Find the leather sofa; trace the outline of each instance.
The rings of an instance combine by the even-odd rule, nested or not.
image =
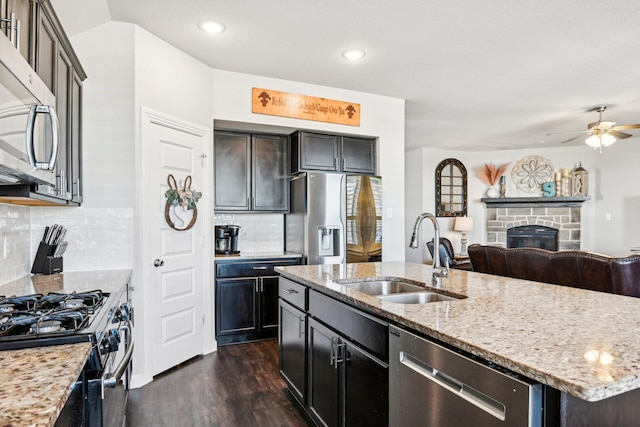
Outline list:
[[[631,255],[624,257],[612,257],[585,251],[572,250],[555,252],[542,249],[530,248],[506,248],[473,244],[468,247],[468,253],[474,271],[484,273],[529,280],[636,297],[640,297],[640,255]]]

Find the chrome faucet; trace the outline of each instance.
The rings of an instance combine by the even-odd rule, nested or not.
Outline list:
[[[429,218],[433,224],[434,230],[434,244],[433,269],[432,284],[436,287],[440,287],[441,283],[441,278],[445,278],[448,277],[449,271],[449,261],[447,258],[445,261],[446,266],[441,266],[440,257],[439,255],[440,239],[439,225],[435,216],[430,213],[423,213],[418,216],[414,225],[409,247],[415,249],[419,247],[418,240],[418,235],[422,221],[426,218]]]

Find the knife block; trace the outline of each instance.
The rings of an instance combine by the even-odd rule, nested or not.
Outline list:
[[[47,275],[62,272],[63,266],[62,257],[52,257],[58,245],[50,245],[43,242],[40,242],[33,264],[31,271],[32,274],[43,274]]]

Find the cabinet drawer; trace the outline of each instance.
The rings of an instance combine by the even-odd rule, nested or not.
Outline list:
[[[282,277],[280,277],[279,282],[279,297],[306,312],[306,303],[307,287]]]
[[[297,265],[300,263],[300,259],[294,258],[292,259],[288,259],[253,262],[242,262],[216,263],[216,278],[243,277],[272,276],[278,275],[274,270],[274,266]]]
[[[309,314],[322,322],[338,331],[353,342],[366,349],[372,354],[384,362],[388,362],[388,324],[385,322],[315,291],[309,291]]]

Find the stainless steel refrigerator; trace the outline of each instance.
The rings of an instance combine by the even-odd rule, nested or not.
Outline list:
[[[290,198],[291,202],[289,214],[285,215],[285,250],[303,254],[303,260],[308,264],[330,264],[350,262],[380,261],[382,245],[382,189],[380,177],[310,172],[292,177]]]

